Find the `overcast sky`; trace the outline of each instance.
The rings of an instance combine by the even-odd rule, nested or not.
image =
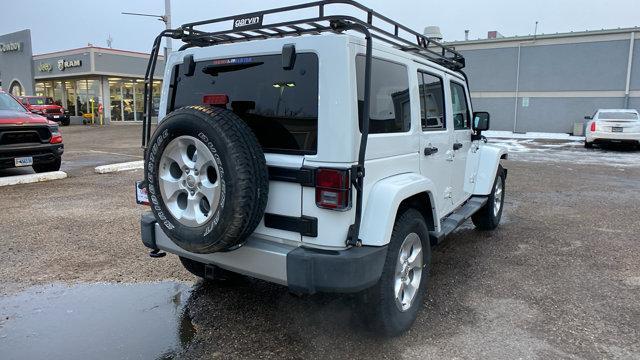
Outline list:
[[[465,29],[469,29],[471,39],[484,38],[488,30],[496,30],[506,36],[533,34],[535,21],[540,21],[538,33],[549,33],[640,26],[640,0],[458,0],[454,1],[412,0],[360,0],[366,5],[410,27],[420,31],[427,25],[439,25],[446,41],[463,40]],[[162,14],[164,10],[164,0],[102,0],[96,1],[66,0],[54,3],[36,0],[4,0],[0,26],[0,34],[31,28],[34,54],[81,47],[91,43],[96,46],[105,46],[109,34],[113,39],[113,48],[148,52],[153,38],[163,27],[163,23],[155,19],[120,15],[122,11]],[[304,2],[299,0],[172,0],[173,23],[174,27],[182,23]]]

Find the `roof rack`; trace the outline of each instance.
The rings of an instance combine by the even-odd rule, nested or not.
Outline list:
[[[187,44],[182,48],[195,46],[204,47],[213,45],[248,41],[278,37],[297,36],[307,34],[319,34],[325,32],[343,32],[339,24],[346,21],[362,25],[370,31],[373,38],[387,43],[403,51],[410,52],[439,64],[454,71],[458,71],[465,67],[465,60],[463,56],[452,48],[413,30],[355,1],[349,0],[325,0],[303,4],[277,8],[259,12],[249,13],[183,24],[177,31],[181,32],[179,39]],[[279,14],[315,8],[318,16],[301,19],[265,24],[264,19],[265,15]],[[353,12],[366,16],[366,20],[351,15],[326,15],[326,10],[339,9],[337,5],[347,6]],[[198,29],[206,25],[221,24],[232,20],[233,29],[209,32]]]

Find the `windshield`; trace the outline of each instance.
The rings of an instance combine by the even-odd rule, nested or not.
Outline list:
[[[638,116],[636,113],[628,112],[601,112],[598,117],[599,119],[616,120],[638,120]]]
[[[30,105],[53,105],[54,103],[53,99],[48,97],[36,97],[32,98],[29,98],[28,100]]]
[[[318,97],[318,58],[316,54],[306,53],[299,53],[296,58],[294,68],[290,70],[283,69],[281,54],[273,55],[203,61],[196,64],[194,76],[182,76],[185,72],[183,68],[173,69],[179,74],[176,91],[169,111],[185,106],[203,104],[203,95],[225,95],[229,98],[226,107],[238,115],[250,126],[265,152],[301,154],[315,154],[317,149]]]
[[[26,109],[16,100],[11,96],[9,94],[0,92],[0,110],[6,110],[22,112],[26,112]]]

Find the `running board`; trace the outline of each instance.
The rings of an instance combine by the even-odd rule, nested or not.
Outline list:
[[[442,220],[440,224],[440,231],[431,231],[429,232],[432,244],[437,244],[444,240],[444,238],[461,225],[487,203],[488,196],[472,196],[467,202]]]

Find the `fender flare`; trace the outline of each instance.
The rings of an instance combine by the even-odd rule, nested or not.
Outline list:
[[[480,152],[478,168],[476,178],[473,194],[476,195],[487,195],[491,193],[498,168],[501,159],[507,159],[508,155],[507,151],[504,147],[485,144],[477,150]]]
[[[389,177],[381,180],[374,184],[369,192],[364,211],[360,236],[364,245],[375,246],[383,246],[389,243],[395,220],[398,209],[402,201],[414,195],[427,192],[431,205],[426,207],[431,209],[434,221],[438,226],[436,206],[433,195],[437,192],[434,183],[429,179],[421,175],[413,173],[407,173]]]

